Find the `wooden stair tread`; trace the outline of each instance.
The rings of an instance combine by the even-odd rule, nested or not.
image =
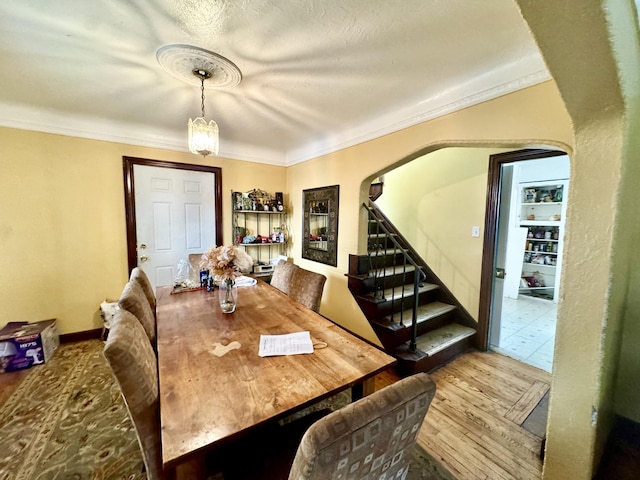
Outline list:
[[[397,234],[393,233],[385,234],[387,233],[369,233],[368,236],[368,238],[372,239],[377,238],[384,238],[388,236],[398,237],[397,236]]]
[[[391,255],[402,254],[408,251],[407,249],[399,249],[394,249],[372,250],[371,249],[368,253],[369,256],[384,256]]]
[[[426,333],[418,337],[416,342],[417,348],[428,356],[432,356],[442,350],[476,333],[475,329],[455,323],[452,323]]]
[[[417,320],[418,324],[422,323],[431,319],[452,311],[457,308],[453,305],[448,304],[438,301],[433,302],[418,306],[417,313]],[[402,312],[402,318],[404,321],[411,320],[413,314],[412,309],[407,309]],[[390,322],[395,323],[400,321],[401,315],[399,312],[393,315]]]

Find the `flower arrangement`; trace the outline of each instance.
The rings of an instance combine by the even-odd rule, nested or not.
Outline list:
[[[200,265],[201,268],[209,270],[210,274],[218,281],[234,282],[235,278],[251,270],[253,263],[253,259],[243,249],[239,249],[235,246],[221,246],[217,247],[211,247],[202,257]]]

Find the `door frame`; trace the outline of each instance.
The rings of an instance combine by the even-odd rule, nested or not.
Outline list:
[[[135,196],[134,165],[141,165],[155,167],[187,170],[211,173],[215,175],[214,197],[215,201],[215,211],[216,245],[222,245],[222,169],[217,167],[156,160],[134,157],[123,156],[123,170],[125,205],[127,250],[128,268],[129,274],[137,265],[137,245]]]
[[[501,173],[501,168],[503,164],[535,159],[567,155],[565,151],[540,149],[525,149],[490,155],[489,160],[486,203],[481,273],[477,339],[477,348],[487,352],[489,344],[492,292],[493,288],[494,268],[500,191]]]

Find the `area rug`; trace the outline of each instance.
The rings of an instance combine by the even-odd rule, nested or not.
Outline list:
[[[43,365],[32,367],[30,372],[0,409],[0,480],[53,479],[126,479],[130,480],[145,479],[142,459],[133,427],[120,394],[102,354],[103,344],[100,340],[88,341],[61,345],[50,360]]]

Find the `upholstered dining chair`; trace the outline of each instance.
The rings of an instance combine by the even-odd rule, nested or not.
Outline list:
[[[418,373],[397,382],[325,416],[311,425],[304,435],[295,455],[288,480],[323,480],[335,478],[364,479],[405,479],[419,431],[435,393],[435,384],[426,373]]]
[[[281,260],[275,265],[270,284],[284,293],[289,295],[294,272],[300,268],[291,262],[283,260]]]
[[[355,402],[347,405],[318,419],[318,415],[298,423],[287,424],[277,431],[269,431],[232,450],[225,452],[222,469],[225,480],[271,480],[275,479],[306,480],[348,479],[352,480],[405,479],[412,463],[418,458],[416,441],[421,427],[436,390],[435,384],[427,374],[419,373],[403,379]],[[246,461],[246,451],[254,452],[251,463]]]
[[[152,346],[153,350],[156,350],[156,319],[142,288],[136,283],[130,281],[126,285],[118,302],[121,310],[125,310],[134,315],[142,326]]]
[[[131,273],[130,277],[130,281],[139,285],[143,291],[148,301],[152,311],[155,317],[156,307],[156,299],[154,291],[150,281],[148,277],[144,271],[138,267],[134,267]]]
[[[157,362],[155,354],[139,321],[130,312],[121,309],[115,315],[104,349],[104,355],[116,379],[133,423],[141,450],[147,475],[150,480],[162,479],[162,469]]]
[[[296,301],[304,305],[315,312],[319,311],[323,290],[326,279],[324,275],[317,273],[298,267],[293,273],[288,295]]]

